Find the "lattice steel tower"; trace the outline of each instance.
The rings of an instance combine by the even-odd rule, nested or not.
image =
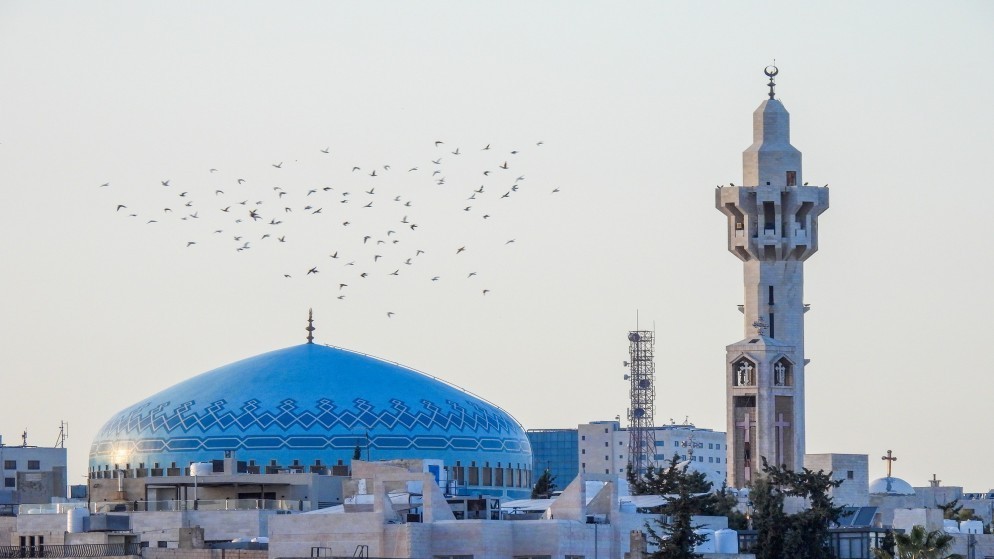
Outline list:
[[[654,463],[655,449],[654,422],[654,402],[655,398],[654,381],[654,361],[653,357],[654,335],[653,331],[632,331],[628,333],[630,357],[629,365],[630,369],[630,405],[628,413],[630,440],[628,452],[631,465],[636,475],[640,477],[645,473],[648,466]]]

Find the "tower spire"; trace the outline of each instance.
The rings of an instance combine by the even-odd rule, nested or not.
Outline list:
[[[308,326],[304,329],[308,332],[307,339],[307,344],[313,344],[313,332],[315,329],[313,325],[313,313],[312,309],[309,309],[308,318]]]

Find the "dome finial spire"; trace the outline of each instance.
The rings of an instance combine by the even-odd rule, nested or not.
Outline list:
[[[775,58],[773,64],[766,67],[764,71],[765,75],[769,77],[768,87],[770,88],[769,95],[768,93],[770,99],[773,100],[775,95],[774,89],[776,84],[774,78],[778,73],[778,69],[775,63]]]
[[[313,344],[313,332],[315,329],[313,325],[313,313],[312,309],[309,309],[308,318],[308,326],[304,329],[308,332],[307,339],[307,344]]]

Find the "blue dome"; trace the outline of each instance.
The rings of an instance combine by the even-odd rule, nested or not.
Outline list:
[[[262,467],[348,464],[357,445],[374,460],[404,458],[437,458],[449,466],[476,466],[531,471],[531,448],[520,424],[500,408],[455,387],[405,367],[346,350],[311,344],[304,344],[255,356],[196,376],[128,407],[109,420],[95,437],[90,450],[90,472],[116,469],[185,467],[194,462],[222,459],[226,451],[233,451],[236,459]]]

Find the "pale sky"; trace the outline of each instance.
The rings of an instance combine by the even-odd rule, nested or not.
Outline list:
[[[111,415],[146,396],[222,364],[304,342],[307,309],[314,307],[317,341],[369,353],[443,378],[503,406],[527,428],[570,427],[627,413],[627,330],[656,327],[657,423],[688,418],[700,427],[725,430],[724,347],[743,338],[741,262],[725,250],[725,219],[714,207],[714,186],[742,180],[741,153],[751,142],[751,113],[767,97],[763,67],[777,59],[778,97],[791,113],[792,142],[804,155],[804,180],[830,186],[831,208],[820,217],[820,250],[806,264],[807,451],[869,454],[871,479],[882,476],[886,449],[898,456],[893,473],[920,487],[935,473],[946,484],[981,492],[994,487],[994,447],[986,436],[994,412],[988,340],[994,333],[994,253],[989,223],[994,119],[994,4],[987,2],[68,2],[0,1],[0,284],[2,288],[0,433],[7,444],[54,444],[60,419],[69,422],[70,483],[83,483],[90,440]],[[246,223],[254,203],[265,222]]]

